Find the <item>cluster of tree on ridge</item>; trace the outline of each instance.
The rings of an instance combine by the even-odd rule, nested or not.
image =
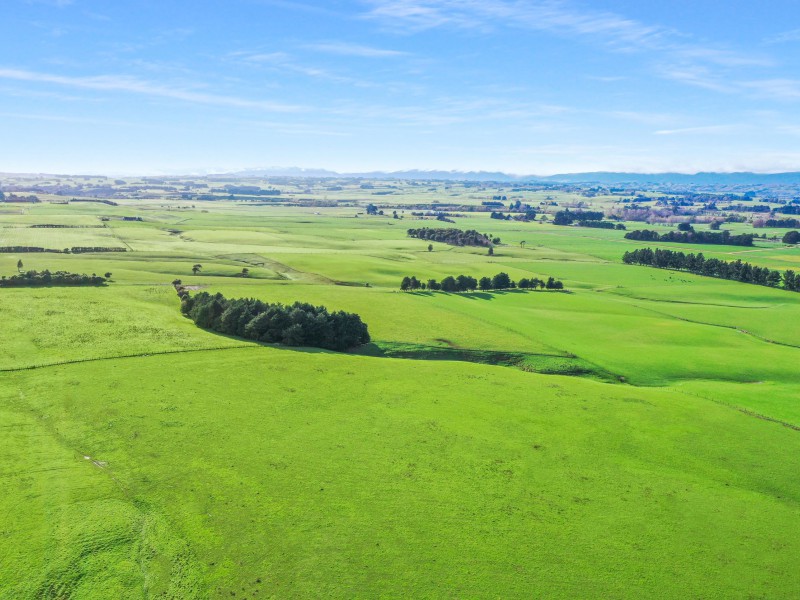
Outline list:
[[[672,231],[662,234],[652,230],[635,230],[624,235],[626,239],[638,241],[671,242],[698,244],[743,246],[753,246],[754,234],[747,234],[731,235],[729,231],[724,231],[720,233],[691,231]]]
[[[788,218],[786,219],[769,219],[763,222],[763,226],[769,228],[796,228],[800,227],[800,220],[792,218]]]
[[[408,236],[420,239],[445,243],[457,246],[468,246],[489,247],[493,244],[500,244],[500,238],[491,239],[488,235],[479,233],[475,230],[469,230],[465,231],[454,228],[421,228],[417,229],[407,229]]]
[[[604,213],[601,211],[581,211],[573,212],[568,209],[556,212],[553,220],[553,224],[558,225],[570,225],[577,221],[601,221],[604,217]]]
[[[625,253],[622,260],[627,264],[645,265],[660,268],[686,271],[694,274],[772,287],[778,287],[782,285],[783,289],[791,291],[800,291],[800,277],[793,270],[786,270],[782,275],[779,271],[757,266],[740,260],[734,261],[725,261],[713,258],[706,259],[702,253],[695,254],[691,253],[687,254],[668,250],[644,248]]]
[[[471,292],[478,289],[482,291],[512,289],[516,288],[523,289],[564,289],[563,283],[551,277],[546,281],[535,278],[523,278],[516,282],[512,280],[507,273],[501,272],[492,277],[483,277],[479,280],[470,276],[460,275],[456,277],[450,276],[446,277],[439,282],[433,278],[423,282],[414,276],[407,276],[403,278],[400,287],[402,291],[428,290],[450,292]]]
[[[577,221],[577,225],[582,227],[597,228],[606,229],[625,230],[626,226],[622,223],[614,223],[610,221],[586,220],[580,220],[582,221]]]
[[[491,219],[504,220],[513,220],[521,222],[528,222],[535,221],[537,215],[537,211],[531,208],[523,212],[505,214],[502,212],[497,212],[493,211],[489,214]]]
[[[38,271],[32,270],[26,272],[13,275],[9,277],[4,276],[0,277],[0,287],[25,287],[48,286],[95,286],[102,285],[111,277],[111,273],[106,273],[104,277],[99,276],[95,274],[89,275],[72,273],[65,271],[58,271],[52,272],[48,270]]]
[[[253,298],[227,299],[221,294],[199,293],[191,296],[176,279],[175,286],[181,301],[181,311],[200,327],[224,334],[231,335],[266,343],[278,343],[290,346],[316,347],[338,351],[344,351],[368,343],[370,339],[367,326],[357,314],[340,311],[330,312],[324,307],[299,302],[289,305],[267,303]]]

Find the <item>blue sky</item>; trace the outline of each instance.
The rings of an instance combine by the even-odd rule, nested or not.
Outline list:
[[[0,172],[157,173],[273,166],[320,167],[343,171],[422,169],[494,170],[530,174],[602,170],[650,171],[745,170],[767,171],[800,170],[800,9],[795,0],[748,1],[686,0],[651,2],[628,0],[339,0],[308,2],[304,0],[126,0],[4,0],[0,6],[0,125],[3,133]]]

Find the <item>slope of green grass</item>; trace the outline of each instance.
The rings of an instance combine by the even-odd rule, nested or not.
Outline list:
[[[103,288],[0,289],[0,515],[0,598],[219,597],[793,597],[800,584],[796,567],[800,536],[798,357],[798,294],[620,263],[622,252],[640,245],[623,239],[624,232],[491,220],[485,213],[456,218],[457,224],[363,216],[363,207],[255,206],[223,201],[179,209],[165,200],[146,200],[111,206],[94,203],[1,208],[0,226],[59,246],[61,237],[100,231],[132,249],[122,255],[0,254],[0,275],[13,274],[20,257],[27,268],[114,274]],[[358,313],[369,324],[374,343],[356,356],[269,347],[205,332],[180,315],[172,279],[200,289],[273,302],[303,301]],[[571,292],[400,293],[402,276],[493,275],[501,270],[517,278],[557,276]],[[503,238],[493,257],[483,249],[424,243],[404,235],[411,226],[475,228]],[[695,247],[686,250],[777,268],[800,263],[798,249],[759,241],[756,248]],[[382,202],[432,201],[444,195],[477,206],[487,192],[439,189],[376,197]],[[36,223],[96,224],[106,215],[104,229],[21,229]],[[334,197],[376,199],[369,191],[348,189]],[[143,216],[144,222],[122,222],[121,216]]]
[[[246,345],[243,341],[204,333],[180,315],[174,290],[169,286],[116,287],[112,285],[101,288],[69,288],[3,289],[0,307],[0,320],[3,324],[3,342],[0,348],[0,370],[17,369],[70,361],[175,351],[182,351]]]
[[[403,361],[254,348],[79,364],[15,374],[3,382],[3,406],[9,422],[37,424],[16,429],[14,445],[3,445],[9,494],[3,500],[15,525],[0,540],[4,565],[11,555],[18,578],[3,581],[1,595],[31,598],[41,590],[67,589],[76,597],[101,597],[106,593],[140,594],[144,580],[151,589],[204,589],[213,597],[401,596],[702,597],[789,597],[800,583],[796,569],[800,492],[796,478],[800,441],[796,432],[719,405],[671,392],[644,390],[463,363]],[[68,469],[67,488],[46,485],[54,475],[40,475],[24,465],[32,459],[38,469]],[[37,552],[18,553],[19,547],[39,548],[58,557],[44,568]],[[24,482],[37,481],[35,513]],[[139,574],[133,566],[145,554],[150,565]],[[149,515],[154,515],[157,542],[150,542]]]

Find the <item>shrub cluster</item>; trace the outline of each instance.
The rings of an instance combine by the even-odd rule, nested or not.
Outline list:
[[[720,233],[716,233],[704,231],[691,231],[685,232],[671,231],[664,234],[660,234],[656,231],[646,230],[636,230],[626,234],[624,238],[639,241],[674,242],[696,244],[725,245],[742,246],[753,246],[754,235],[748,234],[731,235],[729,231],[724,231]]]
[[[483,291],[519,288],[520,289],[563,289],[563,283],[551,277],[546,281],[535,278],[523,278],[516,282],[510,279],[508,274],[501,272],[492,277],[483,277],[479,280],[470,276],[460,275],[456,277],[450,276],[446,277],[440,282],[434,279],[429,279],[425,282],[421,281],[414,276],[407,276],[403,278],[400,287],[402,291],[426,290],[452,292],[470,292],[479,289]]]
[[[463,231],[459,229],[451,228],[421,228],[417,229],[408,229],[407,233],[411,237],[426,240],[435,241],[457,246],[477,246],[484,247],[491,246],[493,242],[489,237],[474,230]],[[494,243],[499,243],[498,237]]]
[[[739,260],[735,261],[725,261],[713,258],[707,259],[700,253],[696,254],[690,253],[676,252],[669,250],[642,248],[623,254],[623,262],[630,264],[646,265],[661,268],[687,271],[695,274],[778,288],[782,283],[784,289],[791,291],[800,291],[800,277],[793,270],[787,270],[782,275],[779,271],[757,266]]]
[[[192,296],[177,282],[176,289],[182,300],[181,311],[195,322],[201,328],[267,343],[278,343],[290,346],[316,347],[339,351],[343,351],[370,342],[367,326],[357,314],[339,311],[329,312],[325,307],[297,302],[291,305],[272,304],[253,299],[228,299],[218,293],[213,295],[203,292]]]
[[[106,282],[106,278],[94,274],[90,275],[70,273],[65,271],[50,272],[49,270],[39,271],[32,270],[25,273],[13,275],[9,277],[3,276],[0,279],[0,287],[63,286],[91,286],[101,285]]]

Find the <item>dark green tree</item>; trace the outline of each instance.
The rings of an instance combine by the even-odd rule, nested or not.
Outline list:
[[[782,242],[785,244],[795,244],[800,243],[800,232],[796,231],[788,231],[783,237]]]
[[[449,292],[455,292],[459,291],[458,289],[458,285],[455,278],[451,276],[446,276],[448,277],[443,278],[441,282],[441,287],[442,291]]]
[[[511,281],[509,275],[504,272],[500,272],[492,278],[492,289],[507,289],[511,287]]]

